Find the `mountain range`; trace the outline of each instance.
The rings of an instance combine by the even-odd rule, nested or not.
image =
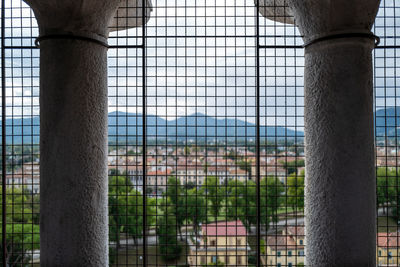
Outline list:
[[[394,107],[390,107],[392,108],[381,109],[377,110],[376,114],[375,125],[376,123],[375,132],[376,137],[387,137],[391,138],[400,137],[400,107],[396,108]]]
[[[222,140],[255,139],[256,128],[255,124],[238,118],[215,117],[206,115],[201,113],[186,115],[173,120],[167,120],[159,116],[151,115],[146,115],[147,127],[147,135],[149,139],[158,139],[183,141],[188,140]],[[142,129],[143,123],[142,118],[142,114],[119,112],[115,111],[108,114],[109,136],[109,141],[128,140],[140,140],[143,133]],[[37,116],[28,118],[15,118],[6,120],[6,126],[7,144],[39,143],[40,120]],[[384,109],[376,110],[375,129],[376,138],[400,136],[400,108],[391,107]],[[304,136],[303,131],[296,131],[285,127],[277,126],[260,126],[260,136],[271,140],[294,139],[296,138],[302,140]]]
[[[158,116],[150,115],[146,115],[147,129],[146,134],[149,139],[161,139],[182,141],[189,140],[222,140],[255,139],[256,129],[255,124],[237,118],[215,117],[205,115],[201,113],[186,115],[173,120],[167,120]],[[142,128],[143,125],[142,114],[119,112],[115,111],[108,114],[109,137],[109,141],[128,140],[140,140],[143,133]],[[7,144],[35,143],[39,143],[40,119],[37,117],[6,119],[6,126]],[[303,138],[304,134],[302,131],[295,131],[286,127],[274,126],[260,126],[260,136],[272,140]]]

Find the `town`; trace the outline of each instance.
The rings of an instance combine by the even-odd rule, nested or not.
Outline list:
[[[144,232],[146,230],[148,253],[160,256],[155,258],[153,264],[177,266],[255,266],[258,248],[262,266],[303,266],[305,262],[304,207],[304,144],[266,146],[260,150],[260,174],[258,179],[256,164],[256,153],[254,145],[191,145],[148,145],[145,158],[141,146],[127,145],[110,145],[108,161],[109,186],[110,262],[127,261],[140,265]],[[24,212],[30,211],[31,215],[24,218],[14,218],[16,211],[11,219],[17,225],[34,225],[35,233],[24,230],[27,238],[33,238],[32,247],[24,247],[30,251],[39,251],[38,230],[38,196],[40,192],[39,158],[38,151],[31,148],[28,152],[23,149],[8,158],[14,163],[7,177],[8,190],[26,195],[20,199],[10,200],[14,208],[22,203]],[[378,204],[384,209],[397,201],[386,193],[388,187],[393,189],[398,185],[385,183],[383,177],[387,177],[389,172],[398,177],[393,167],[398,166],[396,151],[377,147],[378,181]],[[378,236],[377,257],[379,265],[396,263],[398,252],[396,242],[399,237],[397,232],[384,233],[389,229],[382,229]],[[256,197],[257,182],[260,186],[260,207],[261,241],[259,245],[255,243],[257,218]],[[27,256],[27,262],[36,263],[39,256]],[[144,220],[143,201],[146,201],[146,216]],[[397,211],[392,209],[391,214],[395,221]],[[131,250],[129,254],[118,252],[127,249]],[[146,165],[146,176],[143,170]]]

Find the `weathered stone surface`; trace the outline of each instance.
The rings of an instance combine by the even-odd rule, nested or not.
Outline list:
[[[307,247],[307,266],[323,267],[334,266],[375,266],[376,212],[374,157],[372,65],[371,53],[374,44],[372,40],[352,38],[318,43],[307,48],[305,59],[305,135],[306,159],[305,216]]]
[[[107,38],[109,31],[113,31],[131,28],[138,27],[143,25],[143,15],[142,11],[143,1],[145,1],[146,6],[145,13],[145,24],[150,19],[151,7],[152,5],[150,0],[83,0],[59,0],[55,1],[39,0],[24,0],[33,10],[38,23],[41,35],[61,33],[60,32],[97,34],[102,37]]]
[[[46,40],[41,43],[41,89],[40,93],[41,117],[40,141],[41,157],[40,170],[41,174],[40,195],[41,214],[40,218],[41,236],[41,266],[108,266],[107,160],[107,49],[97,44],[83,41],[58,39],[60,40]]]
[[[39,26],[40,35],[55,34],[62,32],[96,34],[105,38],[108,36],[108,28],[121,1],[117,0],[112,1],[108,0],[59,0],[55,1],[47,0],[23,0],[28,3],[33,10]]]
[[[123,19],[116,21],[115,17],[116,11],[130,15],[142,13],[141,7],[137,12],[133,11],[137,1],[122,0],[25,0],[33,9],[39,25],[40,35],[46,37],[40,41],[40,109],[41,121],[40,138],[41,162],[40,166],[41,178],[41,216],[40,220],[41,238],[41,266],[80,266],[91,267],[108,266],[108,217],[107,206],[108,202],[107,159],[107,50],[105,46],[87,39],[93,39],[105,43],[111,26],[118,24],[118,29],[139,26],[143,23],[140,15],[140,20]],[[150,18],[148,9],[146,21]]]
[[[110,31],[116,31],[120,30],[138,27],[143,25],[143,10],[142,8],[143,4],[143,0],[123,0],[119,6],[109,26]],[[150,16],[152,9],[152,5],[151,0],[144,0],[145,6],[145,18],[144,22],[147,23],[150,18]]]
[[[374,22],[380,4],[380,0],[287,0],[288,3],[294,15],[296,23],[306,42],[318,36],[330,33],[339,32],[369,32]]]
[[[307,46],[305,50],[305,130],[306,152],[306,174],[305,203],[307,251],[307,266],[318,267],[345,266],[376,266],[376,207],[374,159],[372,59],[371,53],[374,46],[374,40],[367,37],[348,37],[327,39]],[[358,33],[369,34],[379,7],[380,0],[287,0],[288,8],[282,9],[269,9],[261,13],[268,18],[273,19],[279,14],[287,15],[292,14],[306,44],[318,38],[340,34]],[[265,1],[271,5],[275,0]]]
[[[259,10],[260,14],[269,19],[273,21],[274,21],[287,24],[294,24],[293,15],[293,13],[287,3],[287,0],[254,0],[254,2],[257,6],[257,2],[259,5]]]

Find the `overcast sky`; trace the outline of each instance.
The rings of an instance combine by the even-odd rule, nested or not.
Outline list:
[[[253,0],[216,1],[206,0],[153,1],[153,11],[146,28],[147,42],[147,112],[169,119],[198,112],[212,116],[243,117],[243,120],[254,121],[255,107],[256,62],[256,30],[255,9]],[[280,125],[292,128],[303,126],[303,49],[260,49],[260,79],[262,124]],[[109,49],[109,111],[117,110],[138,113],[143,112],[138,107],[141,103],[142,70],[141,49]],[[15,107],[7,109],[9,116],[38,115],[38,79],[29,76],[38,76],[38,65],[38,50],[27,50],[14,49],[6,51],[8,56],[12,55],[13,59],[7,59],[7,104]],[[376,65],[377,107],[384,105],[391,106],[397,104],[395,96],[400,94],[395,88],[400,82],[397,66],[400,66],[399,58],[395,53],[395,49],[377,50]],[[28,7],[19,0],[6,0],[6,6],[15,8],[6,10],[6,37],[21,37],[7,40],[7,45],[31,45],[32,38],[38,35],[36,24]],[[302,41],[295,26],[276,23],[260,17],[260,44],[277,45],[301,45]],[[387,19],[378,18],[376,25],[386,25],[385,30],[380,28],[375,32],[381,36],[400,36],[400,30],[394,26],[400,24],[399,6],[393,7],[394,0],[382,1],[381,15],[386,15]],[[111,45],[141,44],[142,28],[113,32],[109,41]],[[395,38],[389,38],[382,40],[388,45],[400,40]]]

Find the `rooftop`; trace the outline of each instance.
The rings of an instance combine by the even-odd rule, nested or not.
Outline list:
[[[240,220],[236,221],[232,221],[226,222],[227,221],[218,222],[207,224],[202,226],[202,232],[203,236],[247,236],[247,232],[245,228]]]

